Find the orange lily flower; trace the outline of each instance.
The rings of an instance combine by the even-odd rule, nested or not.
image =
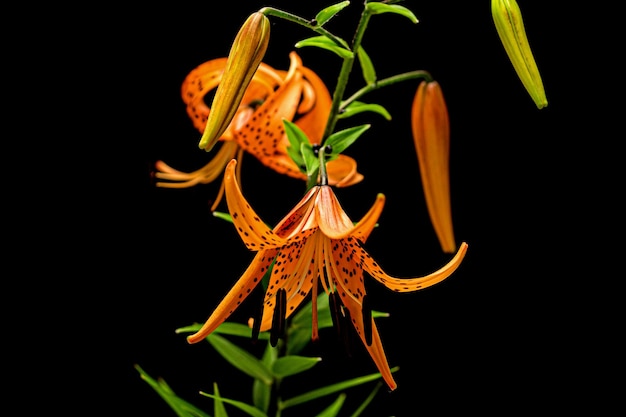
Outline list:
[[[236,156],[240,160],[243,151],[250,153],[265,165],[279,173],[307,181],[306,174],[302,173],[287,153],[289,142],[284,130],[283,119],[291,120],[306,133],[311,143],[320,143],[330,111],[332,100],[329,92],[322,80],[310,69],[303,66],[299,56],[292,51],[289,71],[277,70],[262,62],[245,92],[233,120],[219,139],[222,145],[218,152],[208,164],[198,170],[187,173],[174,169],[162,161],[155,162],[156,178],[163,180],[156,183],[157,187],[186,188],[201,183],[205,184],[214,181],[222,172],[227,163]],[[204,131],[211,110],[204,99],[220,84],[228,58],[218,58],[202,64],[189,73],[182,84],[181,93],[188,114],[194,125],[200,132]],[[328,162],[329,184],[339,187],[346,187],[360,182],[364,177],[357,171],[355,159],[345,155],[339,155],[338,159]],[[213,206],[217,207],[224,186]]]
[[[367,239],[375,226],[382,211],[385,199],[384,194],[378,194],[375,203],[358,224],[354,224],[343,210],[330,186],[320,185],[312,187],[290,213],[272,230],[256,214],[242,194],[235,175],[236,160],[232,160],[226,167],[225,184],[227,204],[235,226],[246,246],[257,253],[247,269],[198,332],[187,337],[190,344],[201,341],[227,319],[261,281],[264,275],[275,261],[264,300],[264,308],[260,322],[250,321],[251,327],[266,331],[282,324],[311,292],[313,309],[312,340],[318,339],[317,318],[317,295],[319,282],[335,303],[341,303],[336,313],[351,322],[382,376],[392,391],[397,386],[392,376],[377,329],[368,306],[363,277],[364,272],[395,292],[412,292],[428,287],[440,282],[452,274],[458,267],[466,254],[467,244],[463,243],[454,257],[440,269],[423,277],[398,278],[388,275],[365,250],[362,245]]]

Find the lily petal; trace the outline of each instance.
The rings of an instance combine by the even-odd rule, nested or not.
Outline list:
[[[354,227],[351,233],[351,235],[358,239],[362,242],[366,241],[376,225],[384,207],[385,199],[385,194],[379,193],[376,198],[375,202],[368,212],[363,217]]]
[[[384,272],[380,266],[360,247],[356,249],[363,261],[363,267],[371,276],[391,290],[398,292],[411,292],[429,287],[442,281],[450,276],[460,265],[467,251],[468,244],[463,241],[454,257],[444,266],[438,270],[432,273],[422,277],[410,278],[399,278],[393,277]]]
[[[224,176],[225,191],[227,203],[233,222],[241,238],[248,249],[253,250],[257,250],[284,245],[286,241],[273,233],[273,232],[261,219],[251,207],[242,194],[239,186],[236,180],[235,169],[238,160],[232,159],[227,165]]]
[[[196,343],[202,340],[211,333],[230,316],[260,282],[270,266],[278,251],[277,249],[262,250],[257,253],[248,268],[216,308],[201,328],[195,333],[187,337],[188,343]]]
[[[341,206],[330,186],[320,186],[316,199],[315,208],[320,230],[331,239],[336,238],[340,238],[347,235],[354,229],[354,225]]]

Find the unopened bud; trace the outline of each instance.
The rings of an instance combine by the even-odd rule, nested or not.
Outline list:
[[[231,122],[242,100],[245,92],[264,56],[269,42],[270,28],[270,21],[262,12],[256,12],[249,16],[240,29],[231,47],[224,72],[215,94],[204,132],[200,140],[199,147],[208,151],[212,149]]]

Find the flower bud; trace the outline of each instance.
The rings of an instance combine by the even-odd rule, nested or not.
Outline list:
[[[446,253],[451,253],[457,250],[453,231],[450,199],[449,166],[450,133],[449,118],[447,108],[440,85],[435,81],[422,81],[417,89],[412,106],[411,116],[412,132],[417,155],[424,194],[430,219],[442,249]]]
[[[541,77],[527,39],[520,9],[515,0],[491,0],[491,6],[492,14],[496,29],[507,54],[518,76],[529,94],[539,109],[546,107],[548,103],[545,93]]]
[[[207,151],[211,150],[228,127],[236,112],[247,88],[265,54],[269,42],[270,28],[270,21],[262,12],[255,12],[247,18],[237,35],[231,47],[222,79],[216,90],[204,132],[200,140],[199,147]]]

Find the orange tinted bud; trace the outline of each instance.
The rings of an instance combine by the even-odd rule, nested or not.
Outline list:
[[[430,82],[422,81],[418,88],[413,102],[411,116],[413,137],[418,159],[422,183],[429,216],[442,249],[446,253],[451,253],[457,250],[453,231],[450,198],[449,173],[450,128],[447,108],[440,85],[435,81]]]

